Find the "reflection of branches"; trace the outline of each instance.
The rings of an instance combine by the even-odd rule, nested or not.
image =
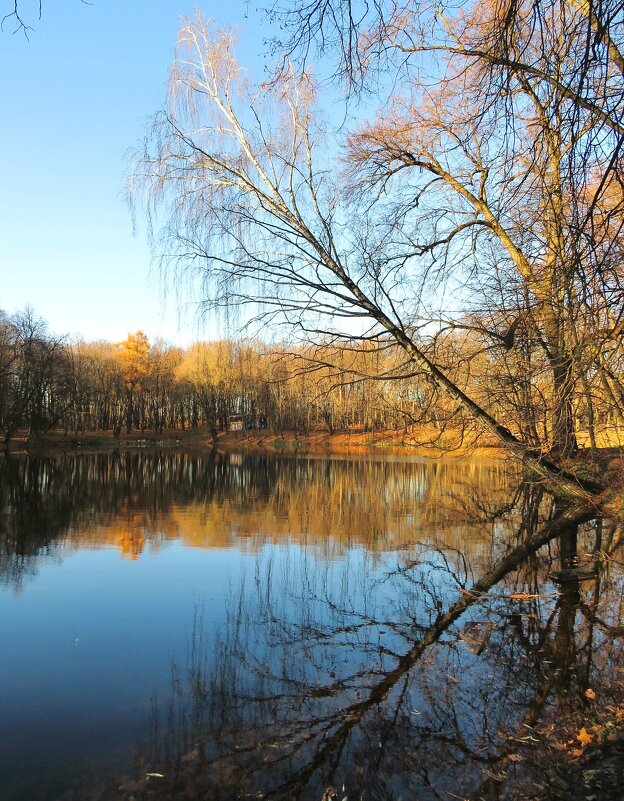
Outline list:
[[[562,513],[560,517],[520,545],[490,570],[453,604],[450,609],[438,617],[434,623],[422,636],[412,649],[402,656],[394,670],[388,673],[381,682],[372,688],[367,697],[342,711],[344,721],[318,751],[314,758],[293,777],[291,786],[300,792],[310,778],[329,758],[336,749],[343,745],[347,737],[354,727],[360,723],[371,707],[379,705],[392,689],[414,666],[430,646],[439,640],[452,624],[497,583],[539,547],[568,528],[593,517],[593,512],[587,509],[579,510],[575,508]]]
[[[301,537],[337,554],[356,542],[374,551],[407,546],[404,539],[411,536],[411,519],[416,513],[428,526],[439,525],[443,514],[463,531],[460,491],[474,500],[488,493],[495,498],[491,505],[498,507],[507,497],[511,478],[501,466],[456,464],[402,464],[391,461],[353,461],[306,458],[286,459],[261,455],[236,456],[165,451],[161,453],[127,452],[69,455],[50,458],[13,458],[0,460],[0,507],[5,510],[0,519],[0,578],[18,587],[25,576],[36,571],[38,558],[75,547],[77,542],[112,537],[112,542],[138,557],[143,547],[158,548],[169,539],[180,538],[197,546],[229,545],[240,540],[254,548],[284,536],[293,537],[293,527]],[[481,527],[471,523],[473,537],[478,537]],[[176,516],[177,507],[185,508],[183,521]],[[230,510],[227,517],[222,512],[225,502]],[[94,512],[98,523],[93,531]]]
[[[615,521],[604,521],[599,520],[596,526],[596,538],[593,556],[603,563],[604,569],[595,571],[595,575],[593,593],[589,601],[579,600],[579,610],[590,626],[589,638],[593,637],[593,627],[597,626],[611,638],[624,636],[624,626],[621,625],[622,613],[624,606],[624,577],[622,573],[622,563],[618,563],[613,557],[621,547],[622,535],[622,527]],[[609,615],[610,621],[605,620],[599,613],[599,602],[603,594],[602,587],[604,581],[608,581],[611,585],[611,591],[609,595],[611,602],[604,611]]]
[[[210,682],[213,720],[205,730],[184,735],[184,742],[201,742],[210,771],[202,773],[204,783],[237,770],[236,792],[264,793],[286,798],[303,798],[345,769],[353,788],[375,786],[376,797],[392,799],[403,781],[419,782],[433,798],[444,797],[453,789],[451,764],[472,783],[483,769],[492,776],[502,774],[542,714],[552,690],[569,674],[560,658],[576,659],[576,651],[562,644],[562,636],[569,636],[574,607],[561,598],[547,615],[544,627],[531,634],[509,613],[505,593],[490,594],[493,587],[515,571],[543,545],[593,516],[591,508],[564,509],[501,557],[468,588],[470,561],[464,552],[425,550],[420,560],[406,560],[399,569],[388,567],[385,582],[347,565],[336,599],[332,576],[311,574],[307,559],[299,569],[286,564],[279,583],[273,566],[256,576],[254,596],[243,591],[233,607],[227,637],[218,644]],[[183,782],[183,750],[167,769]],[[489,621],[482,625],[469,610],[481,608]],[[448,775],[440,776],[435,766],[444,762]],[[388,620],[388,604],[401,610]],[[461,617],[468,618],[461,633],[455,627]],[[483,690],[474,686],[473,663]],[[202,703],[191,692],[185,703]],[[520,647],[524,660],[515,655],[514,642]],[[548,670],[546,656],[557,667]]]

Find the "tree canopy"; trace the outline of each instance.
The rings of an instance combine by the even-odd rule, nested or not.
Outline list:
[[[614,390],[619,369],[622,296],[619,244],[622,204],[619,162],[624,85],[616,31],[619,11],[564,2],[462,5],[454,11],[416,5],[371,7],[373,15],[358,16],[350,3],[326,4],[289,11],[287,51],[308,53],[312,37],[318,34],[320,49],[339,47],[344,75],[370,89],[374,73],[394,89],[374,117],[353,127],[339,145],[319,106],[319,85],[311,69],[284,64],[271,81],[254,82],[236,58],[236,34],[198,17],[183,24],[172,69],[168,110],[157,116],[144,153],[138,159],[133,178],[152,212],[167,212],[161,248],[182,268],[202,276],[206,308],[240,310],[243,322],[264,326],[279,324],[307,340],[349,341],[355,336],[382,349],[392,340],[404,353],[403,375],[419,372],[515,454],[543,474],[561,479],[557,461],[574,455],[579,408],[595,423],[595,385]],[[466,392],[452,366],[463,362],[465,372],[483,351],[498,363],[486,397]],[[524,424],[513,430],[492,414],[501,396],[524,406]],[[536,426],[535,409],[548,405],[548,426]],[[474,338],[458,343],[459,331],[474,332]],[[567,488],[582,495],[585,490],[572,479]]]

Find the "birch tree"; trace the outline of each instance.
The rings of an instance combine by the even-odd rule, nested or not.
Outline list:
[[[339,338],[356,325],[360,338],[373,343],[391,339],[404,351],[411,373],[417,368],[511,452],[577,497],[589,498],[595,487],[580,482],[517,437],[454,383],[434,359],[418,327],[432,320],[419,289],[428,274],[421,247],[415,246],[412,229],[396,216],[390,225],[375,223],[383,206],[351,203],[353,192],[337,168],[337,155],[330,149],[316,101],[316,87],[311,75],[284,68],[278,80],[255,86],[236,61],[233,31],[217,29],[200,18],[184,23],[171,78],[168,110],[157,117],[143,155],[138,158],[130,184],[135,195],[143,188],[148,209],[155,215],[167,213],[160,245],[165,253],[173,254],[179,269],[201,275],[206,307],[213,309],[239,309],[244,321],[264,325],[281,322],[300,332]],[[482,220],[470,220],[466,228],[485,225]]]

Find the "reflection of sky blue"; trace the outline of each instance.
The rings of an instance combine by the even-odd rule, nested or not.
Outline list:
[[[61,476],[62,460],[41,467],[19,459],[3,476],[8,490],[0,503],[7,518],[0,521],[0,553],[9,577],[25,553],[30,553],[36,576],[14,586],[10,578],[0,592],[0,773],[12,787],[1,798],[32,801],[32,785],[18,795],[15,783],[24,775],[36,784],[56,773],[60,792],[67,777],[108,764],[107,776],[132,755],[136,739],[145,736],[154,691],[166,707],[172,659],[183,672],[196,607],[208,638],[207,653],[210,671],[215,631],[223,644],[234,635],[225,622],[238,610],[238,590],[244,580],[242,609],[251,644],[242,653],[271,667],[278,678],[284,664],[313,687],[370,667],[371,652],[382,667],[392,662],[376,645],[400,652],[411,645],[411,628],[405,641],[382,622],[417,619],[428,626],[440,607],[454,601],[460,591],[434,546],[447,534],[458,540],[465,526],[422,514],[422,488],[469,481],[466,465],[380,462],[365,470],[367,462],[246,456],[236,460],[188,459],[169,454],[158,473],[151,453],[121,462],[118,472],[109,468],[111,456],[103,455],[68,458],[68,475],[82,476],[75,514],[63,517],[55,507],[53,493],[58,492],[60,505],[67,503],[66,482]],[[380,550],[366,550],[367,531],[353,531],[352,542],[339,525],[334,540],[330,516],[307,524],[293,515],[290,532],[280,524],[275,545],[270,521],[294,512],[288,500],[290,492],[333,500],[316,490],[333,482],[344,490],[335,514],[363,510],[353,518],[364,526],[376,520],[370,487],[390,505],[399,496],[403,504],[374,523],[380,530],[370,539]],[[101,547],[126,530],[128,513],[145,522],[145,547],[136,561],[121,557],[118,548]],[[338,644],[328,637],[306,645],[313,629],[357,620],[361,611],[379,622],[344,632]],[[218,504],[218,529],[211,538],[212,516],[197,517],[200,504]],[[406,581],[399,568],[415,558],[419,560]],[[24,514],[18,500],[41,509],[40,516]],[[471,541],[465,558],[481,554],[481,543]],[[116,476],[118,484],[102,488],[99,476]],[[41,483],[41,493],[23,491],[29,481]],[[473,474],[477,483],[490,473],[486,466]],[[238,511],[248,523],[237,537]],[[424,711],[422,700],[415,690],[413,705]],[[456,553],[446,555],[451,566],[455,566]],[[44,515],[51,520],[47,539]],[[232,547],[209,547],[212,541]],[[100,495],[111,503],[94,503]],[[194,544],[184,546],[177,534]],[[412,549],[405,544],[426,540]],[[390,534],[408,528],[396,539]],[[214,482],[201,482],[213,473]]]
[[[236,591],[244,576],[253,577],[256,555],[243,553],[236,548],[203,550],[172,544],[157,553],[144,552],[137,561],[122,559],[116,549],[84,550],[67,556],[60,562],[41,563],[37,577],[17,597],[7,589],[0,596],[3,647],[0,661],[0,772],[9,783],[29,774],[62,783],[87,760],[97,766],[117,756],[126,761],[150,714],[150,698],[155,691],[163,702],[169,689],[171,659],[184,667],[194,608],[200,610],[204,630],[209,634],[224,624],[229,589]],[[359,547],[348,552],[342,560],[329,564],[306,553],[298,544],[265,546],[259,555],[260,565],[273,564],[275,597],[288,613],[298,609],[283,593],[283,576],[291,576],[293,592],[304,591],[304,579],[327,577],[330,590],[337,598],[343,576],[354,576],[348,595],[355,607],[362,605],[360,579],[368,562],[367,552]],[[322,587],[317,585],[321,600],[316,605],[316,622],[324,623]],[[253,580],[243,584],[247,598],[252,598]]]
[[[311,588],[320,594],[313,606],[317,625],[328,621],[324,595],[325,586],[337,600],[348,590],[349,603],[361,608],[369,581],[385,567],[392,567],[395,557],[383,558],[372,572],[368,551],[358,546],[331,564],[297,544],[266,545],[257,556],[234,548],[201,550],[173,543],[159,552],[144,552],[138,560],[121,559],[117,549],[83,550],[65,556],[61,561],[40,563],[36,580],[27,584],[20,596],[7,589],[0,595],[3,646],[0,662],[0,772],[10,781],[26,774],[47,775],[61,783],[86,761],[98,765],[117,756],[127,759],[150,714],[150,698],[155,691],[163,702],[168,695],[171,659],[184,667],[194,608],[198,608],[208,635],[223,626],[229,589],[236,591],[245,576],[253,578],[255,560],[259,557],[260,575],[272,564],[273,596],[284,612],[284,621],[296,622],[298,604],[292,600]],[[243,584],[248,601],[253,599],[253,580]],[[259,650],[266,634],[260,630]],[[294,596],[283,593],[288,585]]]
[[[135,561],[120,559],[118,550],[82,551],[65,559],[61,565],[47,564],[22,595],[16,597],[7,592],[0,595],[0,613],[3,646],[0,655],[0,734],[1,774],[6,777],[14,765],[16,773],[78,763],[88,755],[102,750],[104,740],[127,748],[133,744],[139,727],[148,717],[150,694],[155,690],[167,692],[171,657],[184,663],[194,604],[203,607],[206,629],[218,626],[225,613],[224,600],[229,582],[240,573],[241,565],[248,557],[236,550],[197,550],[174,545],[161,552]]]

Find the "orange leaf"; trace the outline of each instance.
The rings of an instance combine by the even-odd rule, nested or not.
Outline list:
[[[593,739],[593,735],[589,734],[584,726],[582,727],[579,732],[576,739],[580,742],[583,747],[590,743]]]
[[[596,694],[592,689],[588,688],[585,692],[585,695],[587,699],[591,700],[595,700],[596,696]]]

